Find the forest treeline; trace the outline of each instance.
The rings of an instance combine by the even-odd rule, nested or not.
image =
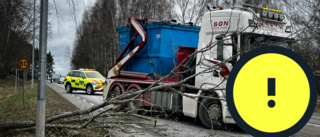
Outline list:
[[[320,0],[307,0],[303,1],[293,0],[198,0],[106,0],[96,0],[96,3],[85,11],[81,23],[77,29],[76,36],[73,47],[73,51],[70,65],[74,70],[82,67],[95,69],[105,75],[109,67],[112,65],[119,54],[119,47],[116,29],[117,26],[121,26],[128,25],[128,18],[132,17],[144,19],[157,20],[176,19],[179,23],[190,22],[194,22],[194,24],[201,25],[201,17],[207,11],[206,7],[209,3],[216,6],[223,6],[227,8],[234,5],[239,5],[246,3],[261,7],[266,7],[283,10],[291,22],[293,27],[293,32],[296,42],[294,46],[294,50],[305,59],[313,70],[320,70],[320,62],[319,58],[320,52],[319,44],[320,40]],[[6,77],[13,69],[17,68],[17,61],[23,57],[31,60],[32,50],[33,11],[33,1],[19,0],[2,0],[0,4],[0,78]],[[39,4],[37,4],[36,11],[36,31],[38,31],[39,25]],[[53,62],[49,64],[47,72],[53,74]],[[36,56],[35,61],[39,60]],[[37,69],[37,62],[35,62],[36,67]]]
[[[82,68],[93,68],[99,71],[105,75],[107,71],[109,66],[113,64],[119,54],[118,38],[117,37],[116,27],[119,26],[127,25],[128,18],[132,16],[138,18],[147,18],[155,20],[159,20],[167,18],[171,18],[171,11],[173,7],[173,3],[167,0],[107,0],[109,1],[102,0],[98,0],[91,9],[85,11],[83,17],[81,25],[77,29],[76,39],[74,43],[74,48],[71,61],[73,69]]]
[[[77,34],[74,44],[74,48],[71,61],[72,68],[76,69],[84,67],[87,68],[93,68],[105,75],[109,67],[113,65],[120,52],[116,29],[117,26],[123,26],[128,25],[128,18],[131,17],[154,20],[176,19],[181,23],[193,21],[196,24],[201,24],[201,16],[207,11],[206,7],[209,3],[212,5],[228,7],[245,3],[261,7],[266,7],[283,10],[292,23],[294,35],[296,42],[293,49],[305,59],[313,70],[320,70],[320,64],[319,60],[320,50],[319,45],[320,39],[319,0],[308,0],[304,1],[292,0],[272,0],[268,1],[262,0],[233,0],[229,1],[223,0],[149,0],[97,0],[95,4],[84,13],[81,25],[77,29]]]
[[[10,73],[14,73],[13,69],[18,69],[17,63],[20,58],[24,58],[28,59],[31,64],[32,54],[32,47],[33,25],[34,21],[39,21],[37,19],[39,15],[39,5],[35,8],[37,9],[36,14],[36,20],[33,19],[33,1],[19,0],[1,0],[0,3],[0,79],[6,78]],[[47,56],[48,61],[47,70],[48,75],[53,73],[53,66],[54,62],[53,59],[53,55],[49,52]],[[37,74],[38,64],[38,47],[35,50],[35,74]],[[38,24],[36,27],[38,28]]]

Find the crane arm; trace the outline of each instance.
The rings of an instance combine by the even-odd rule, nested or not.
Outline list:
[[[147,40],[147,36],[145,31],[138,21],[135,18],[131,17],[129,19],[130,24],[135,31],[135,32],[134,36],[133,36],[125,48],[121,53],[117,59],[115,64],[111,67],[109,69],[107,78],[118,76],[120,71],[124,65],[125,66],[146,44]],[[132,44],[134,43],[134,39],[139,35],[141,36],[141,42],[133,48],[131,48],[131,50],[125,57],[124,55]]]

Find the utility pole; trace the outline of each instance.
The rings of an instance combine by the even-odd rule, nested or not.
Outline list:
[[[37,103],[36,126],[36,137],[44,137],[45,135],[45,117],[46,97],[46,79],[47,59],[47,36],[48,16],[48,0],[41,0],[40,22],[40,32],[39,51],[39,59],[40,75],[38,78],[38,84]]]
[[[36,23],[35,16],[35,10],[36,0],[34,0],[34,9],[33,24],[33,41],[32,56],[32,67],[31,65],[32,69],[31,82],[31,88],[35,87],[34,86],[34,55],[35,41],[35,21]]]

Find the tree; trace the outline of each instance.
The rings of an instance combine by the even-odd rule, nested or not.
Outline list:
[[[49,52],[48,54],[47,52],[47,68],[46,73],[51,77],[54,73],[53,68],[54,70],[53,65],[55,64],[54,60],[54,56],[52,55],[50,51]],[[36,72],[40,71],[39,68],[39,62],[38,57],[39,59],[39,48],[35,48],[35,53],[34,51],[35,59],[35,63],[34,67],[35,67],[34,71]],[[37,77],[37,76],[38,75],[34,76]],[[39,73],[34,73],[37,74]]]
[[[120,51],[116,29],[117,26],[126,25],[129,17],[133,16],[137,18],[148,18],[152,20],[159,20],[164,19],[170,16],[170,2],[167,0],[152,0],[148,1],[142,0],[120,0],[108,1],[98,0],[92,8],[84,12],[83,18],[82,22],[77,29],[76,39],[74,43],[74,49],[72,54],[71,65],[73,69],[82,68],[90,68],[95,69],[103,74],[106,74],[109,67],[113,65]]]
[[[19,0],[11,0],[9,1],[1,1],[0,4],[0,49],[0,79],[5,78],[9,73],[11,69],[17,68],[16,62],[23,57],[29,60],[31,59],[31,51],[32,45],[28,43],[31,39],[33,18],[33,3],[29,1]]]
[[[49,75],[51,78],[53,73],[54,75],[53,67],[54,63],[54,59],[52,53],[51,55],[51,51],[50,50],[48,54],[47,52],[47,72],[45,73],[49,74]]]
[[[176,7],[173,11],[173,15],[179,22],[184,23],[189,22],[193,22],[198,25],[200,22],[201,24],[201,19],[203,15],[207,9],[207,6],[210,2],[211,4],[213,0],[178,0],[174,3]]]

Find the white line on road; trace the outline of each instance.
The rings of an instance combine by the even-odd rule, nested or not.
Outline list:
[[[82,100],[86,102],[86,100],[84,99]]]
[[[91,103],[89,104],[93,105],[95,104]]]
[[[320,127],[320,125],[315,124],[307,123],[307,125],[315,126],[316,127]]]
[[[80,97],[78,96],[76,97],[80,99]]]

